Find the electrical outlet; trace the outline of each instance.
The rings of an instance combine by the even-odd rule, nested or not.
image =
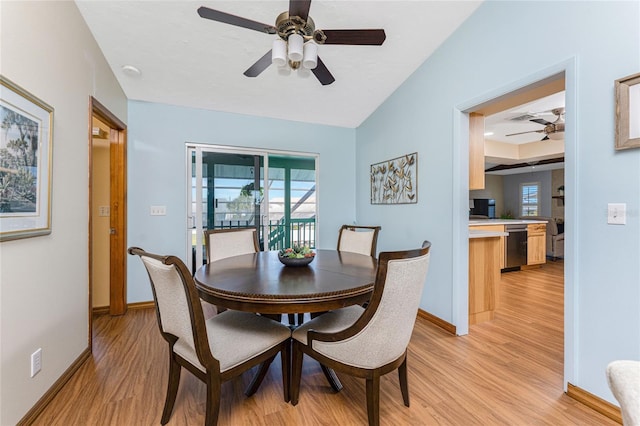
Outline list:
[[[35,352],[31,354],[31,377],[33,378],[37,373],[41,371],[42,365],[42,349],[38,348]]]
[[[623,225],[627,224],[626,223],[626,203],[608,203],[608,217],[607,224]]]
[[[152,206],[154,205],[150,206],[150,215],[155,216],[165,216],[166,214],[166,206]]]

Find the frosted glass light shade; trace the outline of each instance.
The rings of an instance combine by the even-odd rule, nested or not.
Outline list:
[[[304,52],[302,64],[304,68],[308,69],[312,69],[316,68],[317,64],[317,52],[318,48],[316,44],[312,42],[307,42],[304,46]]]
[[[550,134],[549,133],[548,137],[553,140],[560,140],[564,139],[564,132],[555,132]]]
[[[286,54],[287,46],[285,40],[279,39],[274,40],[272,47],[272,64],[279,66],[284,66],[287,62]]]
[[[298,34],[293,34],[288,37],[288,56],[289,60],[297,62],[301,61],[303,58],[303,37]]]

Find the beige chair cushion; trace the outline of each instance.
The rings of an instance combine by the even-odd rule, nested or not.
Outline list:
[[[374,235],[374,231],[357,231],[346,229],[341,231],[339,251],[346,251],[370,256]]]
[[[361,315],[364,311],[364,308],[358,305],[355,305],[325,313],[306,323],[294,330],[293,334],[293,338],[307,345],[307,334],[308,330],[312,329],[316,331],[334,333],[345,329],[353,324]]]
[[[626,360],[612,361],[607,367],[606,372],[608,383],[613,394],[620,404],[624,426],[640,426],[640,361]]]
[[[211,258],[207,261],[211,262],[229,257],[256,252],[254,242],[254,237],[255,229],[244,230],[231,232],[222,232],[209,234],[209,241],[206,242],[209,244],[209,251]]]
[[[371,369],[380,367],[399,358],[407,348],[413,329],[428,267],[430,254],[421,257],[389,261],[384,291],[379,306],[370,322],[356,335],[348,339],[336,342],[313,341],[313,349],[321,354],[345,364],[361,368]],[[347,307],[321,316],[305,324],[293,333],[293,338],[306,344],[306,330],[329,331],[343,329],[352,324],[362,312],[359,307]],[[324,319],[324,315],[333,315],[333,318]]]
[[[290,329],[285,325],[261,316],[246,312],[227,310],[207,320],[206,325],[210,349],[212,354],[220,363],[220,371],[224,372],[242,363],[279,344],[290,337],[291,333]],[[183,340],[178,340],[174,346],[174,352],[186,359],[204,372],[205,370],[198,360],[194,349]]]
[[[185,292],[182,281],[178,272],[173,265],[165,265],[161,261],[148,257],[143,257],[140,258],[144,263],[154,284],[158,308],[162,322],[162,330],[177,337],[182,341],[183,345],[190,347],[195,354],[192,326]]]

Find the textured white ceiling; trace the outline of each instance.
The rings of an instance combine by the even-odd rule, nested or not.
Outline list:
[[[201,18],[196,14],[197,7],[204,6],[274,26],[277,15],[288,9],[288,1],[105,1],[75,0],[78,7],[128,98],[138,100],[352,128],[356,128],[437,49],[440,44],[480,5],[481,1],[341,1],[312,0],[309,14],[319,29],[345,29],[384,28],[387,38],[382,46],[356,46],[320,45],[318,54],[337,81],[323,87],[310,72],[295,71],[283,76],[273,64],[256,78],[245,77],[242,73],[270,49],[274,36]],[[130,76],[121,70],[124,65],[133,65],[141,71],[141,76]]]

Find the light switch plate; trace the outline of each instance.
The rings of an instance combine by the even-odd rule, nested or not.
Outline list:
[[[152,206],[154,205],[150,206],[150,215],[155,216],[165,216],[166,214],[166,206]]]
[[[609,203],[608,208],[607,223],[617,225],[626,225],[626,203]]]
[[[110,215],[110,206],[99,206],[98,208],[98,212],[100,217],[109,217]]]

